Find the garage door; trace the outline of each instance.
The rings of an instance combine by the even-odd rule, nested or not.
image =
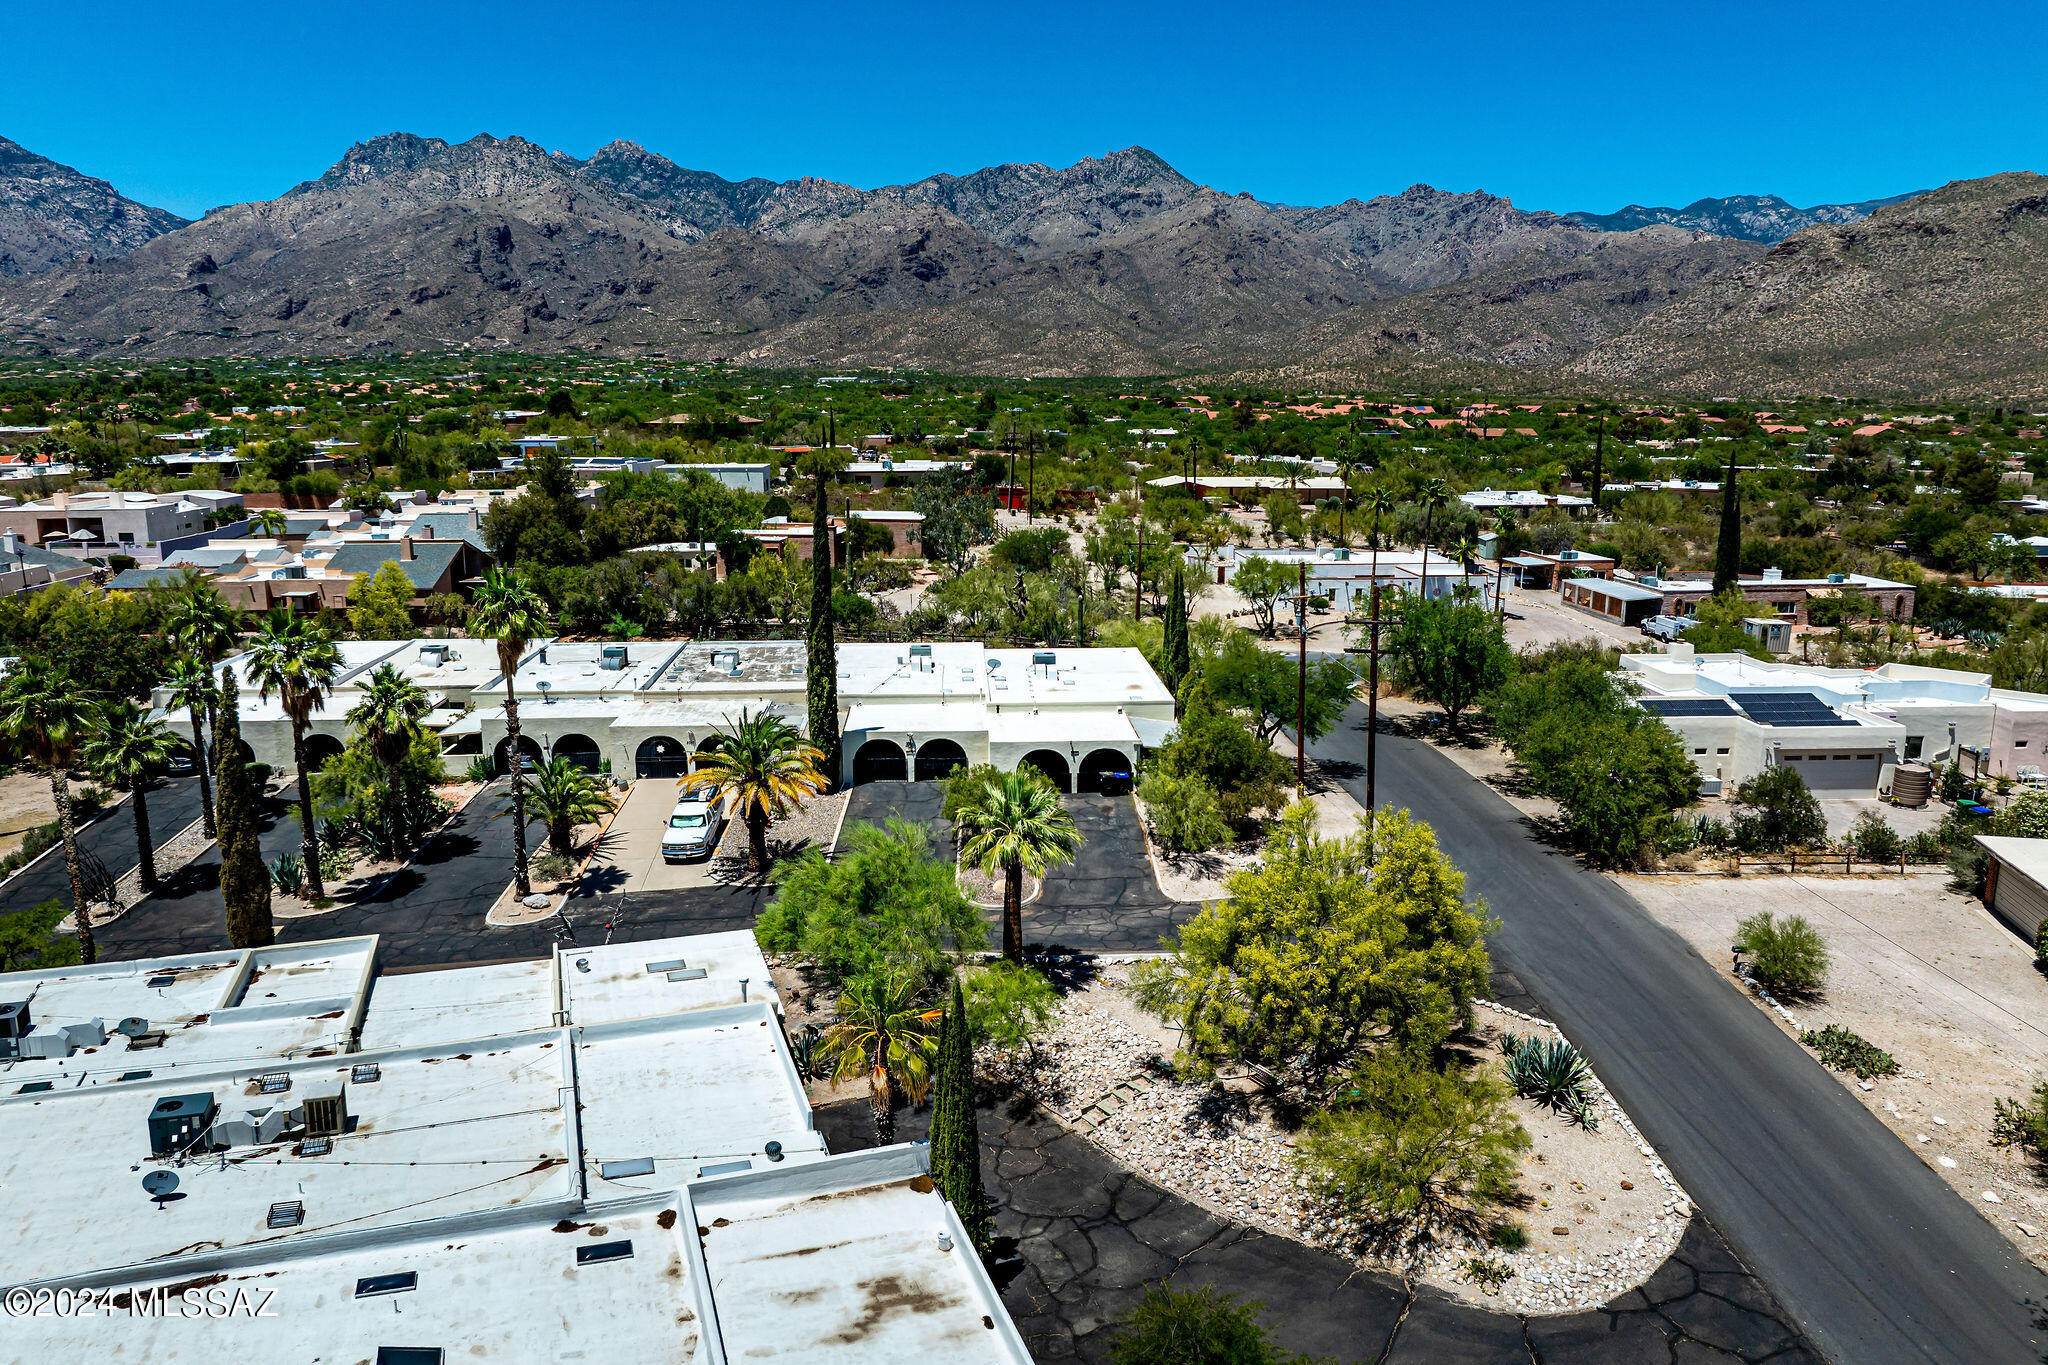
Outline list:
[[[1879,751],[1780,753],[1780,761],[1801,775],[1809,789],[1817,795],[1833,797],[1867,797],[1874,796],[1885,752]]]

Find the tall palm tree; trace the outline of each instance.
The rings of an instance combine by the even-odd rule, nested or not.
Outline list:
[[[320,853],[314,817],[305,741],[312,711],[323,709],[341,667],[341,656],[328,632],[281,606],[266,614],[249,651],[249,675],[265,701],[275,692],[290,723],[308,900],[323,901],[326,893],[320,875]]]
[[[184,657],[172,661],[168,689],[171,706],[187,708],[192,726],[191,744],[202,801],[202,824],[205,835],[210,839],[216,836],[216,828],[211,776],[207,757],[208,749],[205,733],[205,721],[218,704],[218,692],[212,671],[198,658]]]
[[[1435,513],[1449,503],[1450,493],[1444,480],[1440,478],[1431,478],[1424,483],[1417,499],[1425,509],[1425,525],[1423,539],[1421,568],[1418,584],[1418,595],[1425,599],[1427,594],[1427,563]]]
[[[241,615],[228,605],[219,592],[199,571],[193,570],[186,573],[178,583],[165,622],[166,629],[190,652],[211,678],[216,667],[237,644],[241,626]],[[208,685],[203,718],[210,734],[218,739],[218,698]],[[210,834],[217,827],[208,786],[202,785],[202,799],[205,804],[206,828]],[[192,715],[195,741],[199,734],[202,717],[196,710]],[[204,744],[195,744],[195,753],[203,752]]]
[[[937,1050],[936,1026],[944,1011],[920,1006],[915,978],[872,971],[849,982],[836,1001],[837,1021],[821,1039],[835,1061],[834,1080],[848,1080],[864,1075],[868,1078],[871,1117],[878,1144],[888,1145],[894,1138],[893,1091],[899,1084],[912,1103],[920,1102],[927,1091]]]
[[[102,726],[87,738],[80,751],[86,765],[111,783],[129,788],[138,849],[138,870],[141,890],[146,894],[156,889],[158,881],[146,795],[181,743],[169,727],[133,705],[121,703],[104,711]]]
[[[532,786],[529,790],[532,808],[546,827],[550,849],[566,857],[574,852],[574,832],[577,826],[595,823],[614,808],[614,800],[589,773],[566,758],[558,756],[537,769]]]
[[[990,782],[959,813],[955,823],[964,837],[960,855],[992,876],[1000,869],[1005,877],[1003,913],[1004,956],[1014,962],[1022,959],[1021,901],[1024,871],[1041,874],[1052,864],[1071,861],[1084,842],[1053,786],[1037,773],[1019,769]]]
[[[699,768],[680,783],[682,790],[701,791],[728,802],[745,820],[749,838],[749,867],[757,875],[765,870],[769,861],[766,834],[771,821],[788,813],[803,798],[826,790],[831,782],[821,767],[824,756],[785,719],[768,711],[750,714],[743,709],[737,722],[730,722],[718,732],[719,743],[713,751],[700,755]]]
[[[418,720],[431,706],[427,694],[388,663],[370,673],[361,693],[361,701],[346,714],[346,721],[365,737],[386,773],[386,814],[391,845],[402,855],[407,854],[420,823],[411,793],[404,790],[399,769],[419,731]]]
[[[515,883],[516,892],[521,898],[531,893],[525,838],[525,791],[522,774],[521,741],[514,678],[520,662],[530,641],[544,634],[546,627],[545,604],[518,570],[491,568],[473,596],[468,628],[476,635],[493,639],[504,684],[508,755],[510,759]]]
[[[263,535],[273,537],[282,536],[288,527],[288,518],[282,510],[275,508],[266,508],[254,512],[249,519],[254,530]]]
[[[78,747],[101,722],[100,707],[61,670],[46,661],[32,658],[20,662],[0,684],[0,736],[17,757],[46,774],[51,787],[71,889],[81,958],[86,964],[97,961],[96,945],[87,906],[66,777]]]

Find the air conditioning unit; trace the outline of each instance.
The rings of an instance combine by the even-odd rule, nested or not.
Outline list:
[[[346,1082],[335,1081],[307,1087],[302,1107],[304,1125],[307,1136],[338,1136],[344,1133],[347,1125]]]
[[[627,667],[628,655],[626,647],[622,645],[607,645],[602,648],[599,661],[599,668],[608,671],[622,671]]]
[[[193,1093],[163,1097],[157,1100],[147,1119],[152,1157],[167,1157],[181,1154],[198,1146],[205,1137],[218,1111],[212,1093]]]

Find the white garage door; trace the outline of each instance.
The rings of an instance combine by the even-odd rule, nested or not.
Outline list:
[[[1780,753],[1780,761],[1793,770],[1799,772],[1809,789],[1817,795],[1833,797],[1868,797],[1875,793],[1884,757],[1884,750],[1870,751]]]

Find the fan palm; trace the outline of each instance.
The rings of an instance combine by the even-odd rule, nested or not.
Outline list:
[[[83,877],[65,778],[80,744],[100,725],[101,710],[68,675],[45,661],[31,658],[18,664],[0,684],[0,736],[16,756],[48,776],[71,886],[81,959],[88,964],[97,961],[96,945],[85,899]]]
[[[1425,509],[1425,524],[1423,537],[1421,569],[1418,579],[1417,589],[1420,596],[1427,599],[1427,565],[1434,514],[1449,503],[1450,495],[1447,484],[1440,478],[1431,478],[1424,483],[1417,499]]]
[[[515,570],[491,568],[473,597],[468,628],[476,635],[494,639],[505,690],[507,750],[510,757],[515,885],[517,894],[523,898],[531,892],[525,837],[525,793],[520,761],[521,741],[514,677],[527,645],[546,631],[545,605],[526,579]]]
[[[207,579],[195,569],[184,574],[175,588],[165,620],[165,628],[194,655],[208,676],[238,641],[242,619]],[[204,701],[203,721],[215,740],[218,736],[218,699],[209,684]],[[215,814],[208,785],[202,785],[205,827],[209,833],[215,832]],[[196,754],[203,754],[206,744],[200,740],[201,712],[192,712]]]
[[[158,883],[146,795],[182,743],[169,727],[134,706],[123,703],[104,712],[102,725],[85,740],[80,753],[87,766],[110,782],[131,791],[131,804],[138,847],[139,884],[145,894],[154,891]]]
[[[871,1116],[878,1144],[887,1146],[894,1138],[893,1096],[898,1085],[913,1103],[920,1102],[928,1089],[937,1046],[935,1027],[944,1011],[920,1006],[915,978],[877,972],[856,977],[835,1001],[837,1021],[820,1039],[834,1063],[833,1079],[844,1080],[867,1076]]]
[[[419,731],[418,720],[431,706],[426,692],[400,674],[391,664],[384,664],[373,671],[365,682],[359,703],[347,713],[346,719],[367,741],[386,774],[386,810],[391,846],[403,855],[409,852],[420,822],[415,793],[405,791],[399,768]]]
[[[308,899],[318,901],[326,896],[320,873],[320,853],[314,817],[305,739],[312,712],[323,708],[341,668],[340,654],[327,632],[282,607],[267,613],[249,650],[248,673],[265,701],[275,692],[290,724],[304,854]]]
[[[595,823],[614,808],[614,800],[589,773],[564,757],[557,757],[537,769],[529,794],[530,806],[546,827],[550,849],[566,857],[573,853],[575,827]]]
[[[719,731],[717,748],[700,756],[698,770],[682,781],[683,790],[699,790],[726,801],[744,818],[749,835],[749,867],[758,875],[768,864],[766,833],[771,821],[788,813],[801,799],[827,789],[830,780],[820,767],[824,756],[785,719],[768,711],[750,714],[743,709],[739,719]]]
[[[288,519],[282,510],[275,508],[267,508],[254,512],[249,518],[253,529],[263,535],[274,537],[283,535],[288,525]]]
[[[1021,902],[1024,871],[1041,874],[1052,864],[1071,861],[1082,845],[1082,838],[1058,793],[1040,774],[1019,769],[992,780],[958,812],[956,824],[963,837],[961,856],[992,876],[1000,869],[1004,877],[1003,932],[1005,958],[1022,960]]]
[[[211,777],[207,757],[208,747],[205,735],[205,723],[218,704],[218,689],[210,668],[198,658],[184,657],[173,661],[167,688],[169,701],[173,707],[183,707],[188,711],[191,727],[191,744],[200,791],[203,831],[209,839],[216,835],[216,829]]]

